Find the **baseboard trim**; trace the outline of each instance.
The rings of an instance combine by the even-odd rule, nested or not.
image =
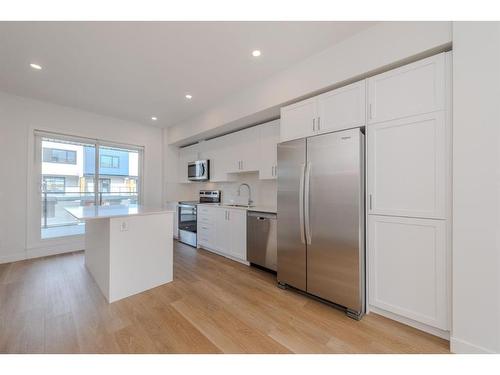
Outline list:
[[[451,352],[458,354],[495,354],[495,352],[485,348],[481,347],[460,339],[451,336],[450,343],[450,348]]]
[[[25,249],[19,252],[11,254],[5,255],[0,256],[0,264],[9,263],[30,259],[61,254],[78,251],[84,250],[84,242],[80,240],[68,243],[62,244],[53,245],[44,247]]]
[[[367,309],[370,313],[375,313],[409,326],[449,341],[450,339],[450,332],[433,327],[423,323],[418,322],[412,319],[404,317],[394,313],[369,305]]]
[[[198,250],[199,249],[202,249],[213,253],[217,255],[222,256],[226,258],[245,265],[250,266],[250,263],[247,261],[237,258],[233,257],[229,255],[218,251],[219,250],[212,249],[203,245],[197,245]]]

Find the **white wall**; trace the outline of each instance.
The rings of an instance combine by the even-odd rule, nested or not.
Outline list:
[[[145,150],[143,198],[146,205],[160,205],[162,201],[162,131],[156,128],[141,125],[53,104],[19,97],[0,92],[0,205],[1,209],[0,222],[0,263],[46,254],[49,249],[41,248],[27,248],[27,219],[30,214],[27,210],[27,173],[29,148],[35,147],[29,142],[31,129],[35,128],[45,130],[58,131],[62,133],[144,146]],[[51,251],[56,252],[71,249],[62,241],[58,246],[52,247]]]
[[[451,22],[382,22],[330,47],[322,52],[315,55],[262,82],[232,95],[222,102],[194,118],[168,129],[169,143],[182,144],[264,121],[279,114],[279,106],[303,96],[341,84],[347,80],[355,80],[388,67],[396,63],[434,51],[442,50],[450,45],[452,39],[451,30]]]
[[[454,22],[453,27],[453,185],[453,307],[451,345],[453,351],[458,353],[481,352],[500,352],[500,190],[500,22]]]

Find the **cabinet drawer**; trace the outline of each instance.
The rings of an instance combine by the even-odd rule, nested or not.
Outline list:
[[[200,225],[199,223],[197,230],[199,234],[209,235],[213,235],[214,233],[214,228],[213,226],[209,224],[205,224],[201,223]]]
[[[200,223],[209,224],[213,222],[213,215],[202,214],[198,214],[198,222]]]
[[[197,209],[198,214],[202,214],[209,215],[213,214],[214,210],[218,208],[205,206],[201,205],[199,205],[198,204]]]

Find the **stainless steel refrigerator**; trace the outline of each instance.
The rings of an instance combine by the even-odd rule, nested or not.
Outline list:
[[[364,133],[358,128],[280,143],[278,147],[278,200],[277,204],[278,264],[277,276],[280,287],[290,286],[345,308],[348,315],[359,320],[365,312],[365,240],[364,169],[365,162],[364,151]]]

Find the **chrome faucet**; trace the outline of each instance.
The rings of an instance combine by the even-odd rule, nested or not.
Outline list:
[[[242,195],[241,194],[241,188],[242,186],[246,186],[248,190],[248,204],[246,205],[250,206],[254,203],[253,202],[251,198],[251,187],[246,183],[241,183],[238,188],[238,196]]]

